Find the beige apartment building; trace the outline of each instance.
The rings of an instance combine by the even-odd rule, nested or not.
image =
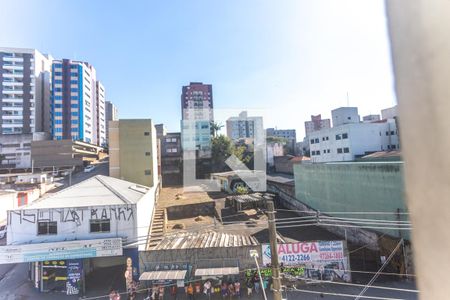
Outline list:
[[[157,186],[158,182],[157,140],[155,127],[151,119],[121,119],[121,120],[109,122],[109,149],[110,159],[109,172],[110,176],[149,187]]]

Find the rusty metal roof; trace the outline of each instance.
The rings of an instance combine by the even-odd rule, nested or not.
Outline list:
[[[252,246],[259,245],[258,241],[252,236],[220,232],[209,230],[210,231],[198,232],[182,232],[165,237],[157,246],[153,248],[153,251],[158,250],[192,249],[193,248],[206,248],[229,247]]]

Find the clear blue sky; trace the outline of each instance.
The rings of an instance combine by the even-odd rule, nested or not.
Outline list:
[[[152,118],[158,123],[164,122],[171,131],[179,130],[181,86],[195,80],[213,84],[215,108],[245,109],[252,108],[267,110],[264,127],[297,128],[299,138],[303,137],[303,123],[310,115],[320,113],[329,118],[331,109],[346,105],[348,91],[351,106],[359,106],[361,115],[379,113],[379,109],[395,105],[395,99],[383,0],[328,0],[294,0],[290,1],[236,0],[218,1],[202,0],[154,1],[68,0],[0,0],[0,46],[36,48],[57,58],[69,58],[87,61],[95,66],[98,78],[105,84],[108,99],[118,106],[120,118]]]

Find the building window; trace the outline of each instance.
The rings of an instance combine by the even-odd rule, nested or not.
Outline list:
[[[316,153],[316,155],[320,155],[320,150],[317,150]]]
[[[319,138],[316,138],[315,141],[315,143],[319,143]]]
[[[386,136],[388,136],[389,135],[389,131],[386,131]]]
[[[93,233],[110,232],[110,219],[91,219],[90,222],[90,232]]]
[[[336,140],[341,140],[342,138],[340,134],[337,134],[336,136]]]
[[[151,175],[151,170],[146,170],[144,171],[145,175],[149,176],[147,175]]]
[[[150,134],[150,132],[144,132],[144,136],[149,136]]]
[[[345,147],[346,148],[343,148],[344,153],[349,153],[349,148]]]
[[[149,152],[145,152],[145,156],[150,156],[152,154]]]
[[[310,142],[312,144],[314,144],[314,139],[311,139]]]
[[[343,133],[342,135],[342,139],[347,139],[348,138],[348,134],[347,133]]]
[[[342,153],[342,148],[337,148],[337,153],[340,154]]]
[[[38,235],[44,235],[57,234],[57,222],[55,221],[51,221],[53,222],[38,222]]]
[[[390,133],[391,135],[395,135],[395,131],[391,131]]]
[[[396,145],[391,145],[391,149],[396,149]]]

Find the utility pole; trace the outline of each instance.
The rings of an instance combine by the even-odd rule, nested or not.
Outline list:
[[[273,201],[267,201],[268,212],[267,210],[268,216],[268,224],[271,254],[272,276],[273,284],[274,300],[282,300],[280,272],[279,265],[278,255],[277,248],[278,250],[277,239],[275,220],[275,214],[274,205]]]

